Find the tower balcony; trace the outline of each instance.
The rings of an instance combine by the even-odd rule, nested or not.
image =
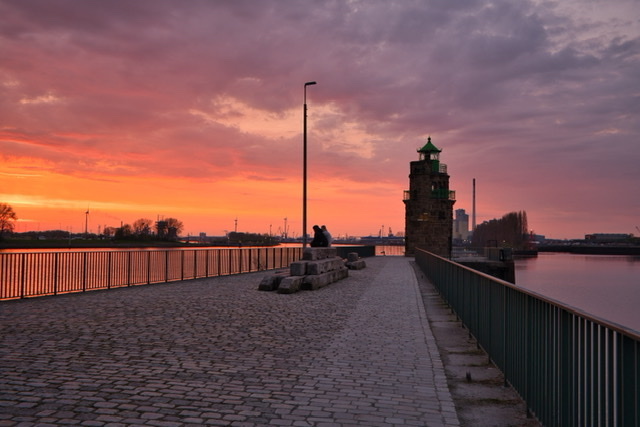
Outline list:
[[[435,189],[431,191],[431,197],[435,199],[446,199],[455,201],[456,200],[455,191],[446,189]]]
[[[446,189],[435,189],[431,191],[431,199],[444,199],[451,200],[455,201],[456,199],[455,191]],[[410,190],[404,190],[403,201],[407,201],[412,200]]]

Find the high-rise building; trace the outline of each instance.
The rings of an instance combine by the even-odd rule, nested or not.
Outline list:
[[[410,188],[404,192],[405,214],[405,255],[414,256],[416,247],[450,259],[451,254],[453,223],[453,206],[455,202],[455,192],[449,189],[449,177],[446,164],[441,164],[439,158],[440,150],[431,141],[430,137],[425,145],[417,150],[419,154],[419,160],[410,162]]]
[[[455,209],[455,217],[453,223],[453,238],[461,240],[468,240],[469,236],[469,216],[464,209]]]

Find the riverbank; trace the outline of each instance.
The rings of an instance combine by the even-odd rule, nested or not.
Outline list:
[[[111,248],[116,249],[155,248],[185,248],[228,247],[267,246],[279,246],[277,245],[266,245],[262,243],[255,243],[248,242],[241,244],[222,243],[178,242],[155,240],[142,241],[128,240],[94,239],[50,239],[44,240],[22,239],[6,239],[0,242],[0,249],[28,249],[32,250],[37,249],[107,249]]]
[[[176,247],[184,247],[201,246],[193,244],[186,244],[178,242],[158,241],[121,241],[93,239],[58,239],[38,240],[16,239],[6,239],[0,243],[0,249],[71,249],[78,248],[82,249],[93,248],[134,248],[165,247],[169,248]]]
[[[538,247],[538,252],[556,252],[576,254],[601,255],[640,255],[640,246],[605,245],[542,245]]]

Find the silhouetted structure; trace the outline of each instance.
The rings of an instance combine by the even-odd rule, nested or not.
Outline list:
[[[419,154],[419,160],[410,163],[410,189],[404,192],[405,214],[405,256],[413,256],[416,248],[421,248],[438,255],[449,258],[451,254],[453,221],[453,206],[455,202],[455,192],[449,190],[449,178],[446,165],[441,163],[439,159],[440,150],[431,141],[429,136],[427,143],[421,148],[417,150]]]
[[[506,214],[500,219],[493,219],[478,225],[473,235],[472,244],[475,247],[508,247],[520,250],[523,249],[529,249],[530,243],[526,211],[519,212],[513,212]]]
[[[469,239],[469,216],[464,209],[456,209],[455,212],[453,235],[454,240],[462,242]]]

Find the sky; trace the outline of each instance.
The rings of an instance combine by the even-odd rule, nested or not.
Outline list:
[[[472,214],[472,180],[476,179],[476,220],[478,224],[514,211],[526,211],[530,230],[550,238],[581,238],[590,233],[640,233],[640,0],[485,1],[475,0],[232,0],[0,0],[0,202],[11,204],[19,219],[15,231],[62,229],[76,232],[93,231],[141,219],[176,218],[184,223],[184,234],[222,235],[233,230],[277,234],[287,226],[290,237],[302,235],[303,118],[304,82],[317,81],[306,89],[308,112],[308,226],[325,223],[335,238],[404,232],[403,191],[409,188],[409,166],[429,136],[442,153],[456,197],[454,208]]]

